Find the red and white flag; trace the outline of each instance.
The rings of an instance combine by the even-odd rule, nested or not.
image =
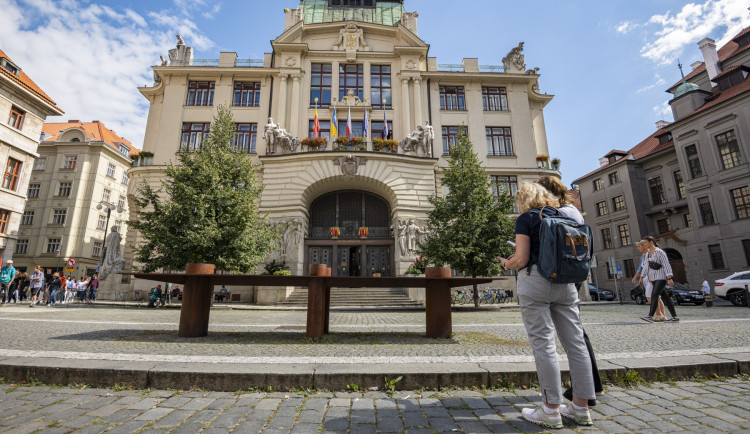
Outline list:
[[[346,127],[346,137],[350,139],[352,132],[352,126],[351,117],[350,106],[348,106],[348,111]]]

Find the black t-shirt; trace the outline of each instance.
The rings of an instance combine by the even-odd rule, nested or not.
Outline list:
[[[539,217],[540,208],[535,208],[520,215],[517,219],[515,229],[515,234],[520,234],[530,236],[530,253],[529,264],[534,264],[539,255],[539,233],[541,222],[540,215]],[[545,207],[543,210],[543,216],[562,216],[554,207]]]

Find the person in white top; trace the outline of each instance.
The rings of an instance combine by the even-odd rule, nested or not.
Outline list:
[[[666,253],[658,247],[654,237],[648,235],[642,241],[647,249],[645,256],[644,268],[646,272],[645,275],[654,286],[652,296],[651,308],[648,315],[641,318],[645,321],[650,322],[654,321],[654,315],[658,306],[657,300],[661,298],[672,317],[667,321],[674,322],[678,322],[679,320],[672,301],[666,290],[666,284],[674,288],[673,272]]]

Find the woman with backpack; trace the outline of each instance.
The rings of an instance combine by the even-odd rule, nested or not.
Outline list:
[[[558,216],[559,199],[538,183],[524,184],[515,196],[521,215],[517,218],[515,230],[516,253],[508,258],[499,258],[501,265],[508,269],[521,270],[529,266],[527,272],[518,272],[517,290],[522,317],[534,355],[543,403],[542,407],[523,409],[522,414],[525,420],[550,428],[563,428],[561,415],[574,420],[580,425],[592,425],[587,401],[595,399],[594,383],[589,355],[583,336],[583,331],[578,308],[579,303],[578,294],[574,284],[552,283],[540,274],[537,267],[529,263],[534,258],[538,258],[540,249],[540,230],[543,218]],[[573,401],[571,406],[561,405],[563,401],[560,371],[554,333],[555,329],[568,357],[573,391]]]
[[[653,286],[650,311],[648,315],[641,318],[643,320],[649,322],[654,322],[654,315],[658,307],[658,300],[661,299],[666,307],[669,311],[672,317],[666,321],[673,322],[679,322],[673,303],[666,290],[666,285],[673,287],[674,283],[672,279],[673,273],[667,255],[658,245],[653,236],[647,236],[642,241],[646,249],[644,261],[644,274],[641,278],[641,285],[644,275]]]

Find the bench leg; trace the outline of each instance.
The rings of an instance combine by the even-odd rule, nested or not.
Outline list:
[[[450,287],[448,282],[434,281],[428,281],[426,288],[426,336],[430,338],[450,338],[452,333],[452,323],[450,293]]]
[[[310,277],[308,287],[308,298],[307,317],[306,336],[313,339],[322,338],[327,330],[326,306],[326,298],[325,294],[326,290],[323,277]]]
[[[206,274],[206,276],[191,276],[187,278],[184,287],[183,301],[181,306],[180,321],[178,335],[180,337],[203,337],[207,336],[211,303],[213,296],[213,288],[210,275],[213,274],[214,266],[210,264],[210,270],[199,268],[209,264],[188,264],[186,272],[189,274]],[[198,266],[192,269],[191,266]]]

